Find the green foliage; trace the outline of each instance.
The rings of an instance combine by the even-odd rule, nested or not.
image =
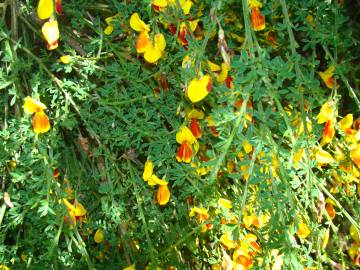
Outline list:
[[[352,223],[360,231],[359,174],[352,180],[338,162],[320,167],[315,157],[324,129],[316,120],[321,105],[332,98],[337,101],[340,117],[352,112],[355,120],[359,116],[359,50],[357,14],[353,13],[348,3],[341,5],[336,1],[263,1],[262,13],[266,18],[266,30],[256,32],[252,30],[247,1],[195,1],[188,16],[177,6],[168,7],[166,11],[156,12],[149,1],[63,1],[64,15],[57,15],[60,31],[59,48],[49,52],[42,38],[41,23],[36,16],[36,1],[5,1],[10,17],[0,24],[1,59],[0,80],[0,189],[0,263],[14,269],[122,269],[134,263],[137,269],[174,266],[178,269],[208,269],[222,263],[224,250],[231,256],[233,251],[226,249],[220,239],[229,230],[239,242],[249,233],[256,235],[261,251],[254,258],[253,269],[271,269],[279,254],[283,255],[283,269],[333,269],[335,263],[343,267],[355,267],[347,252],[352,241],[348,231]],[[218,136],[214,136],[212,126],[204,119],[199,121],[203,133],[198,154],[192,158],[194,164],[178,163],[176,157],[179,145],[176,141],[176,134],[181,126],[191,124],[186,114],[193,108],[202,109],[207,117],[212,116]],[[155,33],[164,33],[167,46],[158,64],[148,64],[136,50],[137,33],[129,26],[130,17],[135,11]],[[32,126],[33,116],[23,112],[23,102],[28,95],[45,104],[52,128],[45,134],[35,134]],[[156,197],[157,187],[149,186],[142,178],[144,164],[149,158],[155,164],[153,173],[166,179],[172,195],[166,206],[159,206]],[[213,75],[213,89],[206,98],[193,105],[186,96],[185,91],[199,72]],[[220,30],[225,32],[226,54],[232,59],[229,74],[233,79],[233,89],[217,81],[207,64],[207,59],[220,65],[226,58],[221,52]],[[62,201],[64,197],[81,203],[86,209],[86,221],[70,226],[71,215]],[[247,228],[242,221],[245,215],[269,215],[270,219],[265,226]],[[336,88],[328,89],[317,73],[334,64]],[[180,32],[182,22],[186,22],[188,46],[183,46],[167,26],[172,25]],[[334,155],[336,144],[347,145],[346,135],[336,127],[337,134],[332,143],[322,147]],[[333,199],[337,216],[332,220],[325,210],[319,214],[324,197]],[[209,217],[203,222],[188,215],[193,206],[207,208]],[[312,233],[304,239],[297,235],[301,219],[307,224]],[[105,18],[116,14],[111,35],[104,35]],[[99,244],[94,241],[94,234],[98,228],[104,231],[105,241]],[[218,198],[226,198],[232,202],[232,211],[219,206]],[[350,157],[351,147],[343,149],[354,171],[359,173],[359,168]],[[334,194],[334,171],[344,178]],[[189,31],[190,19],[201,19],[196,32]],[[187,54],[195,64],[185,69],[180,65]],[[302,148],[305,155],[297,167],[293,158]],[[58,60],[61,55],[70,55],[71,63],[65,64]],[[326,230],[330,230],[329,245],[322,247]],[[252,151],[244,153],[244,141],[252,144]],[[208,172],[202,175],[197,172],[198,163]],[[9,206],[5,193],[9,195],[14,207]],[[54,169],[59,169],[60,176],[54,176]],[[224,223],[235,216],[237,221]],[[268,38],[273,33],[276,41]]]

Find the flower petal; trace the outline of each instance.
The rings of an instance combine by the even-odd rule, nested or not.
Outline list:
[[[54,4],[53,0],[39,0],[39,2],[37,8],[37,14],[39,18],[39,19],[44,20],[49,18],[53,15],[54,11]]]
[[[133,13],[130,19],[130,25],[133,30],[140,32],[145,31],[149,32],[150,31],[150,27],[142,21],[138,13]]]

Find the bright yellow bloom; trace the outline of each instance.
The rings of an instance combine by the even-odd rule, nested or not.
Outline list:
[[[146,183],[147,181],[150,186],[159,185],[167,185],[168,182],[166,180],[160,179],[153,173],[153,163],[151,160],[147,160],[144,167],[143,178]]]
[[[344,132],[352,126],[353,122],[353,114],[347,114],[344,118],[339,121],[338,126],[339,124],[339,129],[343,131]]]
[[[47,45],[48,50],[53,50],[57,48],[58,46],[59,32],[58,23],[55,19],[55,21],[49,21],[45,23],[42,27],[42,32],[44,37],[48,44]]]
[[[296,234],[297,234],[299,238],[306,238],[311,232],[307,225],[303,221],[300,221],[299,225],[298,223],[298,230]]]
[[[37,8],[37,14],[39,18],[39,19],[44,20],[49,18],[53,15],[54,11],[54,4],[53,0],[39,0]]]
[[[349,229],[350,235],[355,242],[360,243],[360,235],[357,231],[354,225],[352,224],[350,227],[350,231]]]
[[[192,159],[192,158],[197,152],[199,148],[199,144],[197,140],[189,128],[185,126],[182,126],[176,134],[176,140],[180,145],[180,146],[177,152],[176,157],[177,161],[180,162],[190,163]]]
[[[189,217],[194,217],[196,213],[197,214],[207,216],[208,216],[208,212],[205,208],[201,207],[200,208],[198,207],[192,207],[190,210]]]
[[[144,59],[149,63],[156,63],[161,57],[166,47],[166,42],[164,37],[162,33],[159,33],[155,35],[154,39],[154,43],[150,43],[150,44],[147,48],[144,53]]]
[[[157,11],[165,8],[170,5],[175,6],[177,5],[177,0],[152,0],[152,4],[155,6],[156,10]],[[193,4],[194,3],[190,0],[179,0],[180,7],[185,15],[188,15]]]
[[[158,189],[157,196],[157,200],[159,205],[166,205],[168,202],[170,198],[170,191],[168,187],[168,185],[160,185]]]
[[[28,96],[25,99],[24,105],[23,106],[25,113],[31,114],[37,112],[42,111],[47,109],[46,105],[39,101],[37,101]]]
[[[334,74],[335,68],[332,64],[328,69],[323,72],[319,72],[319,74],[322,79],[327,87],[331,89],[334,87],[334,80],[333,76]]]
[[[248,154],[252,152],[253,148],[251,144],[250,144],[248,140],[245,139],[242,144],[242,146],[246,154]]]
[[[257,0],[248,0],[248,4],[250,8],[260,8],[262,7],[262,3]]]
[[[228,249],[232,249],[237,247],[237,244],[233,237],[232,232],[228,231],[224,233],[220,238],[221,243]]]
[[[212,72],[217,72],[221,71],[221,67],[218,65],[214,63],[209,60],[207,62],[209,67]]]
[[[97,230],[94,236],[94,241],[99,244],[103,242],[105,238],[104,233],[102,229],[97,229]]]
[[[63,55],[59,58],[60,62],[62,62],[64,64],[69,64],[71,60],[71,56],[67,55]]]
[[[105,23],[106,21],[107,26],[104,30],[104,34],[107,35],[113,34],[112,33],[114,29],[114,25],[113,22],[116,18],[118,15],[117,13],[116,15],[105,18]]]
[[[331,155],[331,154],[324,150],[320,148],[316,153],[316,160],[319,164],[319,165],[331,163],[335,162],[335,161]]]
[[[321,124],[331,120],[331,121],[335,121],[336,120],[337,112],[336,105],[334,101],[330,100],[323,104],[318,115],[317,116],[318,121],[316,122],[319,124]]]
[[[77,219],[78,220],[81,222],[85,222],[86,220],[86,214],[87,212],[85,208],[81,203],[77,202],[75,202],[75,205],[70,203],[67,199],[63,199],[63,201],[68,211],[68,213],[71,219],[69,223],[71,227],[77,223]],[[68,222],[68,217],[66,214],[63,221]]]
[[[212,88],[212,80],[210,76],[208,75],[203,75],[205,76],[202,76],[198,79],[193,79],[190,83],[187,89],[187,96],[189,97],[190,101],[194,103],[197,102],[201,101],[203,99],[208,95]]]
[[[42,133],[46,133],[50,128],[50,123],[48,118],[44,111],[47,108],[44,104],[39,101],[37,101],[28,96],[28,97],[25,98],[25,101],[23,106],[25,113],[32,114],[34,113],[33,124],[33,129],[36,134]]]
[[[145,24],[146,23],[142,21],[138,13],[133,13],[130,19],[130,25],[132,29],[138,32],[142,32],[145,31],[150,32],[150,28],[149,25]]]
[[[230,209],[232,208],[232,202],[229,200],[222,198],[221,197],[218,201],[218,204],[225,208]]]
[[[202,110],[193,108],[192,110],[187,113],[188,119],[204,119],[205,114],[204,113]]]
[[[133,264],[123,269],[124,270],[136,270],[135,265],[136,264]]]

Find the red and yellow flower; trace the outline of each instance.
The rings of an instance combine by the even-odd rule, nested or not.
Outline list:
[[[333,75],[334,75],[335,68],[332,64],[330,67],[323,72],[319,72],[319,74],[321,78],[327,87],[331,89],[334,87],[334,79]]]
[[[66,214],[64,217],[64,221],[67,223],[69,223],[70,227],[73,227],[78,222],[82,223],[86,223],[86,214],[87,212],[84,206],[80,203],[75,200],[74,203],[70,203],[67,199],[63,199],[63,201],[67,209],[68,210],[68,215]],[[70,216],[70,220],[69,221],[68,216],[69,215]]]
[[[177,161],[180,162],[190,163],[191,162],[193,157],[197,152],[199,148],[199,145],[196,138],[195,138],[190,129],[185,126],[182,126],[179,130],[176,135],[176,140],[180,145],[180,146],[177,152],[176,157]]]
[[[260,9],[262,6],[262,5],[259,1],[255,0],[248,0],[248,2],[251,14],[251,21],[252,27],[254,31],[260,31],[264,29],[265,29],[266,25],[265,20],[265,16],[263,16],[260,10]]]
[[[44,24],[42,27],[42,32],[45,39],[47,43],[47,46],[48,50],[53,50],[57,48],[58,47],[59,31],[58,24],[57,20],[52,20],[54,21],[49,21],[45,23]]]
[[[23,105],[25,113],[32,114],[34,114],[33,123],[33,129],[36,134],[42,133],[46,133],[50,128],[50,123],[48,118],[44,111],[45,109],[46,111],[46,105],[40,102],[35,100],[28,96],[25,99],[24,105]]]
[[[150,27],[142,21],[138,14],[139,13],[133,13],[130,19],[130,25],[132,29],[140,33],[136,42],[136,49],[138,53],[143,54],[145,60],[149,63],[156,63],[160,59],[163,54],[166,47],[166,42],[164,37],[162,33],[156,33],[152,39],[149,34],[150,30]]]

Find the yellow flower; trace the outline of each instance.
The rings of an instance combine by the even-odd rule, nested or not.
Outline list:
[[[297,234],[299,238],[306,238],[311,232],[307,225],[303,221],[300,221],[299,225],[298,223],[298,230],[296,234]]]
[[[232,232],[228,231],[224,233],[220,238],[221,243],[228,249],[232,249],[237,247],[237,243],[236,242],[233,238]]]
[[[195,215],[196,214],[203,215],[207,216],[208,215],[208,211],[204,208],[202,207],[198,208],[200,207],[192,207],[190,210],[189,217],[194,217]]]
[[[331,121],[335,121],[337,115],[337,111],[335,102],[333,100],[329,100],[323,105],[322,106],[318,115],[317,114],[317,119],[318,119],[317,123],[321,124],[331,120]]]
[[[248,140],[245,139],[242,144],[242,146],[246,154],[250,154],[248,153],[252,152],[253,148],[251,144],[250,144]]]
[[[350,156],[357,166],[360,167],[360,143],[350,152]]]
[[[48,50],[53,50],[57,48],[58,46],[59,32],[58,23],[55,19],[54,21],[49,21],[45,23],[42,27],[42,32],[44,36],[44,37],[48,44],[47,45]]]
[[[180,162],[190,163],[193,157],[197,152],[199,148],[199,144],[197,140],[194,136],[190,129],[185,126],[182,126],[176,134],[176,140],[180,145],[179,149],[178,150],[176,156],[177,161]]]
[[[23,106],[25,113],[32,114],[34,113],[33,124],[33,129],[36,134],[42,133],[46,133],[50,128],[50,123],[48,118],[44,111],[47,108],[44,104],[39,101],[37,101],[28,96],[28,97],[25,98],[25,101]]]
[[[147,181],[150,186],[159,185],[167,185],[168,182],[166,180],[160,179],[153,173],[153,163],[151,160],[147,160],[144,167],[143,178],[143,179],[146,183]]]
[[[76,224],[78,219],[81,222],[86,222],[86,214],[87,212],[84,206],[80,203],[75,201],[75,205],[70,203],[67,199],[64,198],[63,201],[68,211],[68,213],[71,219],[69,223],[71,228],[72,228],[72,226]],[[63,221],[68,222],[68,217],[66,214]]]
[[[138,13],[133,13],[130,19],[130,25],[132,29],[138,32],[144,32],[142,31],[150,32],[150,28],[149,25],[145,24],[146,23],[142,21]]]
[[[164,51],[166,46],[166,42],[164,37],[162,33],[159,33],[155,35],[154,39],[154,43],[150,42],[148,48],[147,46],[144,52],[144,59],[149,63],[156,63],[161,57]]]
[[[23,106],[25,113],[31,114],[37,112],[44,110],[46,110],[46,105],[39,101],[37,101],[28,96],[25,99],[24,105]]]
[[[105,237],[104,234],[103,230],[101,229],[97,229],[97,230],[94,236],[94,241],[99,244],[103,242]]]
[[[59,58],[60,62],[62,62],[64,64],[69,64],[71,60],[71,56],[67,55],[63,55]]]
[[[352,224],[350,227],[350,231],[349,229],[350,235],[355,242],[360,243],[360,236],[359,231],[358,233],[354,225]]]
[[[320,165],[322,164],[326,164],[335,162],[335,161],[331,155],[331,154],[326,151],[322,149],[319,149],[316,153],[316,160]]]
[[[37,14],[39,18],[39,19],[44,20],[49,18],[53,15],[54,11],[54,4],[53,0],[39,0],[37,8]]]
[[[135,265],[136,264],[133,264],[123,269],[124,270],[136,270]]]
[[[352,126],[353,122],[353,114],[347,114],[343,119],[339,121],[338,126],[339,124],[339,129],[343,131],[344,132]]]
[[[204,119],[205,114],[204,113],[202,110],[193,108],[192,110],[187,113],[188,119]]]
[[[221,197],[218,201],[218,204],[225,208],[230,209],[232,208],[232,202],[229,200],[222,198]]]
[[[157,196],[157,200],[159,205],[166,205],[168,202],[170,198],[170,191],[168,187],[168,185],[160,185],[158,189]]]
[[[166,8],[168,5],[177,6],[177,0],[152,0],[152,3],[155,8],[156,11]],[[180,7],[185,15],[188,15],[193,4],[194,3],[190,0],[179,0]]]
[[[187,96],[189,97],[190,101],[194,103],[197,102],[201,101],[203,99],[208,95],[212,88],[212,80],[210,76],[208,75],[204,75],[197,79],[193,79],[190,83],[187,89]]]
[[[104,33],[105,35],[109,35],[112,34],[113,31],[115,26],[114,26],[113,22],[116,18],[119,15],[118,14],[105,18],[105,21],[107,25],[105,29],[104,28]]]
[[[322,79],[327,87],[331,89],[334,87],[334,80],[333,76],[334,74],[335,68],[332,64],[328,69],[323,72],[319,72],[319,74]]]
[[[250,8],[260,8],[262,7],[262,3],[256,0],[248,0],[248,4]]]

